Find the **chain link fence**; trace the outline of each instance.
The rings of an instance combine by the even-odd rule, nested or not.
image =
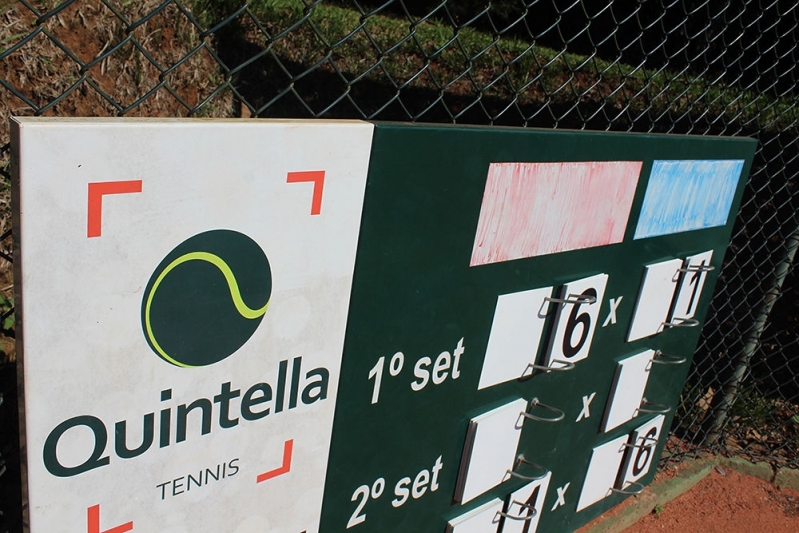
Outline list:
[[[799,283],[792,265],[799,240],[797,65],[798,9],[796,3],[773,0],[477,0],[170,0],[0,1],[0,305],[0,393],[0,499],[7,514],[0,518],[0,533],[17,529],[19,462],[16,423],[9,187],[10,148],[7,120],[10,115],[80,116],[325,117],[756,137],[760,142],[750,179],[669,444],[674,459],[705,451],[740,455],[797,468],[799,440]]]

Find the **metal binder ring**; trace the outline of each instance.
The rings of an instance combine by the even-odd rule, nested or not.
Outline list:
[[[683,357],[665,354],[661,350],[657,350],[654,355],[652,362],[653,364],[672,365],[678,365],[683,363],[687,361],[687,358]]]
[[[596,302],[597,298],[593,296],[577,295],[570,295],[565,298],[557,298],[545,297],[544,300],[553,303],[564,305],[572,304],[573,305],[592,304]]]
[[[547,373],[553,371],[566,371],[571,370],[575,368],[575,364],[567,361],[557,360],[552,360],[552,363],[556,363],[560,366],[550,366],[538,365],[531,363],[528,364],[523,373],[521,377],[527,377],[523,375],[528,371],[528,369],[545,371]]]
[[[496,512],[501,516],[509,519],[521,521],[529,521],[537,515],[537,510],[532,505],[520,502],[514,501],[513,500],[512,504],[518,504],[523,508],[528,510],[529,514],[526,516],[517,516],[501,511]]]
[[[678,269],[678,272],[707,272],[715,270],[715,267],[710,265],[689,265],[689,266]]]
[[[650,437],[643,437],[642,439],[644,443],[640,444],[625,443],[621,446],[628,448],[649,448],[657,443],[657,439]],[[649,441],[649,443],[646,442]]]
[[[611,487],[610,490],[617,493],[629,495],[635,495],[640,494],[644,491],[645,487],[641,484],[637,482],[632,482],[628,484],[628,488],[629,487],[634,485],[640,488],[634,491],[630,491],[622,489],[618,489]]]
[[[646,398],[643,398],[641,405],[637,410],[638,412],[642,413],[665,414],[671,412],[671,407],[665,404],[661,404],[649,402]],[[644,408],[645,405],[651,408]]]
[[[674,327],[695,327],[700,324],[698,320],[690,318],[686,319],[676,319],[679,321],[671,322],[663,322],[662,325],[669,328]]]
[[[530,403],[529,408],[530,409],[537,407],[556,413],[557,416],[553,418],[540,417],[526,412],[522,412],[521,415],[529,419],[544,422],[559,422],[565,418],[565,412],[559,409],[540,403],[538,398],[533,398]]]
[[[514,464],[514,468],[522,464],[529,465],[543,471],[543,475],[531,476],[526,476],[518,473],[511,469],[506,471],[510,476],[529,482],[544,479],[550,471],[541,465],[525,459],[523,454],[520,454],[517,458]]]

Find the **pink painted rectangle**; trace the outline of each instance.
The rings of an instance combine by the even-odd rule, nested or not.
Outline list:
[[[642,164],[639,160],[612,162],[510,163],[492,163],[489,168],[470,266],[475,266],[617,243],[623,240]]]

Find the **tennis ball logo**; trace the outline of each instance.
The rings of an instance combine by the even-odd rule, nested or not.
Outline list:
[[[212,230],[191,237],[174,248],[158,265],[147,284],[142,301],[141,317],[144,336],[152,350],[165,361],[180,367],[201,367],[221,361],[231,355],[245,344],[257,329],[268,307],[272,288],[271,269],[266,255],[252,239],[238,232],[227,230]]]

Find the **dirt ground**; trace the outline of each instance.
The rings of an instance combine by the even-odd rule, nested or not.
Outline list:
[[[625,533],[681,532],[723,533],[799,533],[799,491],[788,489],[780,489],[769,483],[754,477],[741,474],[729,468],[717,467],[706,477],[686,493],[666,504],[658,507],[632,527],[626,529]],[[660,473],[659,477],[679,475],[673,471]],[[630,500],[620,507],[630,504]]]

